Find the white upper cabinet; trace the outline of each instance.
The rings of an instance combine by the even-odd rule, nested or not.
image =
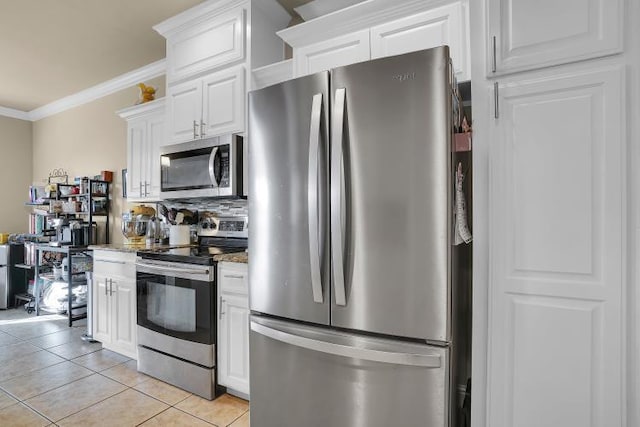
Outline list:
[[[299,48],[294,50],[294,66],[296,70],[296,76],[301,76],[310,74],[349,64],[365,61],[370,59],[370,50],[369,29],[360,31]]]
[[[244,131],[245,109],[245,74],[244,67],[238,66],[181,83],[169,87],[167,94],[168,144],[184,142],[219,135],[225,133],[240,132]]]
[[[379,25],[371,28],[371,58],[373,59],[406,53],[444,45],[448,45],[456,74],[459,81],[469,80],[470,75],[468,53],[466,38],[468,33],[463,6],[459,3],[455,3]]]
[[[191,76],[203,71],[234,62],[243,59],[245,54],[245,10],[240,7],[227,13],[223,13],[207,21],[189,28],[168,39],[167,44],[167,81],[171,82]]]
[[[625,179],[624,92],[622,67],[594,67],[592,63],[529,74],[526,79],[521,75],[499,82],[498,115],[490,120],[490,208],[488,213],[490,236],[489,336],[488,409],[487,426],[497,427],[572,426],[622,426],[623,387],[624,311],[625,237],[624,233]]]
[[[623,23],[623,0],[537,0],[488,0],[488,75],[532,69],[617,53],[622,51]]]
[[[432,2],[413,0],[408,0],[400,2],[391,0],[372,0],[361,3],[286,29],[278,33],[293,49],[294,70],[295,76],[299,76],[372,59],[402,54],[448,44],[458,80],[470,80],[469,37],[467,11],[467,1],[454,1],[434,8]]]
[[[128,136],[127,147],[127,200],[132,201],[152,201],[159,200],[160,192],[160,162],[159,147],[165,144],[166,135],[164,130],[165,116],[165,99],[159,99],[154,101],[120,110],[118,114],[127,121],[127,132]]]

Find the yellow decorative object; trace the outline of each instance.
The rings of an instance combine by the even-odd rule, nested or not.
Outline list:
[[[139,83],[138,86],[140,89],[140,96],[139,100],[137,104],[145,103],[151,101],[153,101],[155,98],[156,89],[155,88],[151,86],[147,86],[143,83]]]
[[[155,216],[155,209],[151,207],[143,205],[138,205],[131,208],[130,211],[131,212],[133,216],[141,215],[145,215],[150,217]]]

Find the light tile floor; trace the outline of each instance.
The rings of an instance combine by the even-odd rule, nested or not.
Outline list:
[[[249,402],[225,394],[212,402],[138,372],[135,361],[105,349],[98,343],[87,343],[80,338],[86,330],[85,322],[75,322],[73,327],[69,328],[65,317],[54,315],[35,316],[20,309],[0,310],[0,426],[116,426],[121,427],[142,425],[146,427],[165,426],[186,426],[249,427]]]

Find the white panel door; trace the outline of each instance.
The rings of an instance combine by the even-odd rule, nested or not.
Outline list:
[[[92,296],[93,301],[92,312],[93,334],[94,339],[103,343],[110,343],[111,339],[111,302],[108,290],[107,279],[105,276],[94,273],[92,285],[93,289]]]
[[[373,59],[406,53],[444,45],[448,45],[458,81],[470,80],[470,70],[468,58],[469,52],[469,44],[467,26],[465,21],[463,8],[461,3],[455,3],[383,24],[371,28],[371,58]]]
[[[494,68],[496,74],[536,68],[602,56],[622,51],[623,23],[623,0],[488,0],[488,37],[488,73],[492,75]],[[493,54],[495,36],[495,55]]]
[[[311,45],[294,49],[294,66],[296,77],[307,75],[354,63],[365,61],[370,59],[370,45],[369,30],[367,29]]]
[[[200,129],[200,122],[202,118],[202,83],[200,79],[193,80],[173,86],[169,86],[167,90],[167,143],[170,144],[194,140],[199,137]]]
[[[128,144],[127,167],[127,198],[140,198],[143,194],[144,169],[145,155],[146,122],[142,120],[128,122]]]
[[[228,294],[221,294],[221,307],[219,327],[219,383],[247,395],[249,394],[249,318],[248,297]]]
[[[489,325],[488,424],[493,427],[576,426],[620,426],[622,421],[622,299],[624,286],[624,199],[625,177],[622,71],[616,68],[578,71],[558,70],[499,84],[499,117],[494,120],[491,129],[490,219],[491,273]]]
[[[244,24],[245,20],[244,16],[245,12],[243,8],[238,8],[234,10],[223,14],[202,24],[191,27],[168,40],[168,78],[170,82],[202,72],[216,67],[243,59],[245,49]]]
[[[147,192],[148,190],[147,198],[159,200],[160,192],[160,147],[165,144],[164,122],[165,117],[163,112],[162,112],[148,119],[147,126],[147,148],[148,152],[147,157],[147,170],[146,174],[148,185]]]
[[[112,302],[111,314],[113,327],[111,344],[114,350],[133,358],[136,358],[136,327],[137,323],[136,302],[136,284],[134,282],[118,278],[111,281],[110,291]]]
[[[240,66],[212,74],[202,79],[203,95],[203,111],[202,115],[204,124],[201,130],[201,137],[209,137],[226,133],[239,132],[244,132],[245,128],[244,122],[245,110],[245,74],[244,67]]]

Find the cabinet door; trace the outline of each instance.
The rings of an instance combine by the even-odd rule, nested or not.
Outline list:
[[[222,262],[218,266],[218,281],[220,291],[226,293],[230,292],[248,296],[248,271],[247,264]]]
[[[220,384],[245,394],[249,395],[249,320],[248,297],[229,294],[221,294],[220,299],[219,327],[218,362],[218,379]]]
[[[127,356],[136,359],[136,346],[137,342],[136,335],[137,316],[136,307],[136,286],[135,282],[119,278],[111,279],[110,288],[111,302],[112,306],[111,310],[112,334],[111,346],[114,350]]]
[[[491,255],[490,259],[489,318],[488,425],[497,427],[520,426],[622,426],[622,380],[620,364],[623,359],[623,315],[622,297],[625,284],[624,220],[625,215],[624,98],[622,69],[611,68],[592,71],[593,65],[569,70],[555,69],[524,79],[501,83],[499,89],[499,112],[490,129],[491,155],[489,222]]]
[[[110,322],[111,316],[111,300],[108,291],[108,285],[106,276],[94,273],[92,285],[92,312],[93,336],[96,340],[107,344],[111,342],[111,326]]]
[[[168,144],[183,142],[192,140],[199,136],[200,132],[200,121],[202,117],[202,84],[199,79],[168,87],[167,92],[167,138]]]
[[[239,66],[225,71],[212,74],[202,79],[203,97],[203,110],[202,114],[204,125],[201,129],[203,138],[233,132],[242,132],[246,129],[244,125],[245,105],[245,74],[244,67]]]
[[[190,26],[176,35],[168,38],[167,45],[168,73],[167,77],[170,82],[200,73],[206,70],[243,59],[245,42],[244,31],[244,9],[239,7],[234,10],[209,20],[199,25]]]
[[[470,80],[470,73],[468,55],[469,44],[467,27],[463,7],[460,3],[455,3],[386,23],[371,28],[371,55],[372,59],[402,54],[448,44],[456,75],[459,81]]]
[[[128,123],[128,145],[127,168],[127,198],[133,198],[135,199],[143,197],[143,193],[144,189],[143,184],[144,178],[145,146],[146,124],[145,120],[138,120]]]
[[[526,0],[488,0],[489,57],[487,62],[489,67],[488,73],[506,73],[521,70],[531,69],[602,56],[622,51],[623,23],[623,0],[575,0],[567,1],[545,0],[534,1]]]
[[[164,140],[165,136],[164,129],[164,114],[162,113],[149,118],[147,125],[147,157],[146,180],[148,184],[146,197],[149,199],[158,200],[160,196],[160,146],[165,145]]]
[[[321,71],[354,63],[365,61],[370,59],[370,49],[369,30],[367,29],[311,45],[294,49],[294,67],[297,77],[315,73]]]

